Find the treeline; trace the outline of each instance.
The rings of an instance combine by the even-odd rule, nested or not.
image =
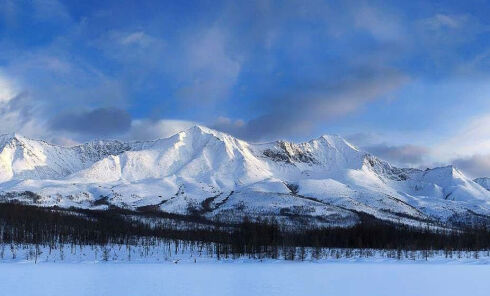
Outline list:
[[[136,245],[142,241],[149,242],[164,239],[175,242],[182,241],[211,247],[217,256],[226,256],[245,255],[276,258],[281,254],[287,254],[289,250],[296,252],[298,248],[318,249],[329,248],[411,250],[459,250],[470,251],[490,249],[490,232],[484,227],[453,230],[414,227],[394,224],[380,221],[368,216],[364,216],[361,223],[352,227],[340,228],[302,229],[287,229],[274,220],[255,220],[245,219],[242,223],[236,224],[222,222],[218,223],[205,220],[201,217],[180,217],[176,215],[158,216],[113,209],[104,211],[49,208],[42,208],[13,203],[0,204],[0,244],[28,244],[50,246],[69,244],[82,246],[115,244],[124,245]],[[181,219],[188,227],[177,227],[171,222]]]
[[[490,232],[484,227],[462,229],[456,230],[423,228],[389,223],[370,218],[352,227],[340,228],[305,229],[294,231],[282,231],[277,223],[263,221],[259,223],[247,221],[243,222],[232,235],[232,249],[234,253],[251,254],[264,252],[269,254],[277,252],[277,248],[299,247],[318,248],[379,249],[404,250],[441,250],[454,251],[458,250],[467,251],[490,250]]]

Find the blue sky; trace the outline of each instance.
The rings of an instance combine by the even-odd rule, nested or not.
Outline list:
[[[195,123],[203,124],[255,142],[282,138],[297,141],[306,140],[324,133],[340,134],[362,148],[400,165],[420,167],[453,162],[471,176],[490,175],[490,23],[490,5],[485,1],[340,1],[114,1],[0,0],[0,132],[14,132],[63,144],[71,144],[98,138],[113,138],[136,140],[164,137]]]

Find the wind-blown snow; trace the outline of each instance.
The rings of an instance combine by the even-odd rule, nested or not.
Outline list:
[[[131,209],[147,206],[166,212],[182,214],[197,213],[212,218],[240,219],[245,216],[277,217],[289,222],[295,217],[306,217],[322,223],[347,225],[358,222],[357,212],[364,212],[383,219],[404,223],[420,223],[416,221],[438,220],[445,221],[456,218],[483,217],[490,215],[490,192],[484,179],[472,181],[456,168],[451,166],[425,170],[398,168],[360,150],[339,136],[325,135],[305,143],[297,144],[283,141],[261,144],[251,144],[223,133],[200,126],[195,126],[171,137],[154,141],[124,143],[117,141],[98,141],[72,147],[63,147],[25,138],[17,134],[0,136],[0,188],[3,200],[18,200],[43,206],[105,207],[110,204]]]

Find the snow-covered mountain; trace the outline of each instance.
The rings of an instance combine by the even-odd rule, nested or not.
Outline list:
[[[480,185],[484,188],[488,190],[490,190],[490,178],[486,177],[482,177],[474,180],[474,182]]]
[[[490,194],[488,182],[472,181],[456,168],[451,166],[423,170],[393,167],[389,163],[358,149],[339,136],[326,135],[305,143],[298,144],[282,141],[260,144],[251,144],[223,133],[200,126],[195,126],[168,138],[143,142],[96,141],[73,147],[63,147],[25,138],[16,134],[0,136],[0,200],[17,200],[42,206],[105,208],[111,205],[136,210],[160,211],[179,214],[195,214],[210,218],[241,220],[245,215],[255,217],[273,217],[293,224],[302,223],[325,225],[349,225],[359,221],[360,213],[365,213],[381,219],[404,223],[424,223],[428,221],[466,221],[474,217],[488,217],[490,213]]]

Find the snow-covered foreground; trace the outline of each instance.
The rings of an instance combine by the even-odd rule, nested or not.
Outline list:
[[[0,264],[0,285],[3,295],[73,295],[174,295],[265,295],[269,296],[306,295],[399,295],[445,295],[488,295],[490,288],[490,265],[444,265],[410,264],[339,264],[287,263],[276,263],[214,264],[87,264]]]

